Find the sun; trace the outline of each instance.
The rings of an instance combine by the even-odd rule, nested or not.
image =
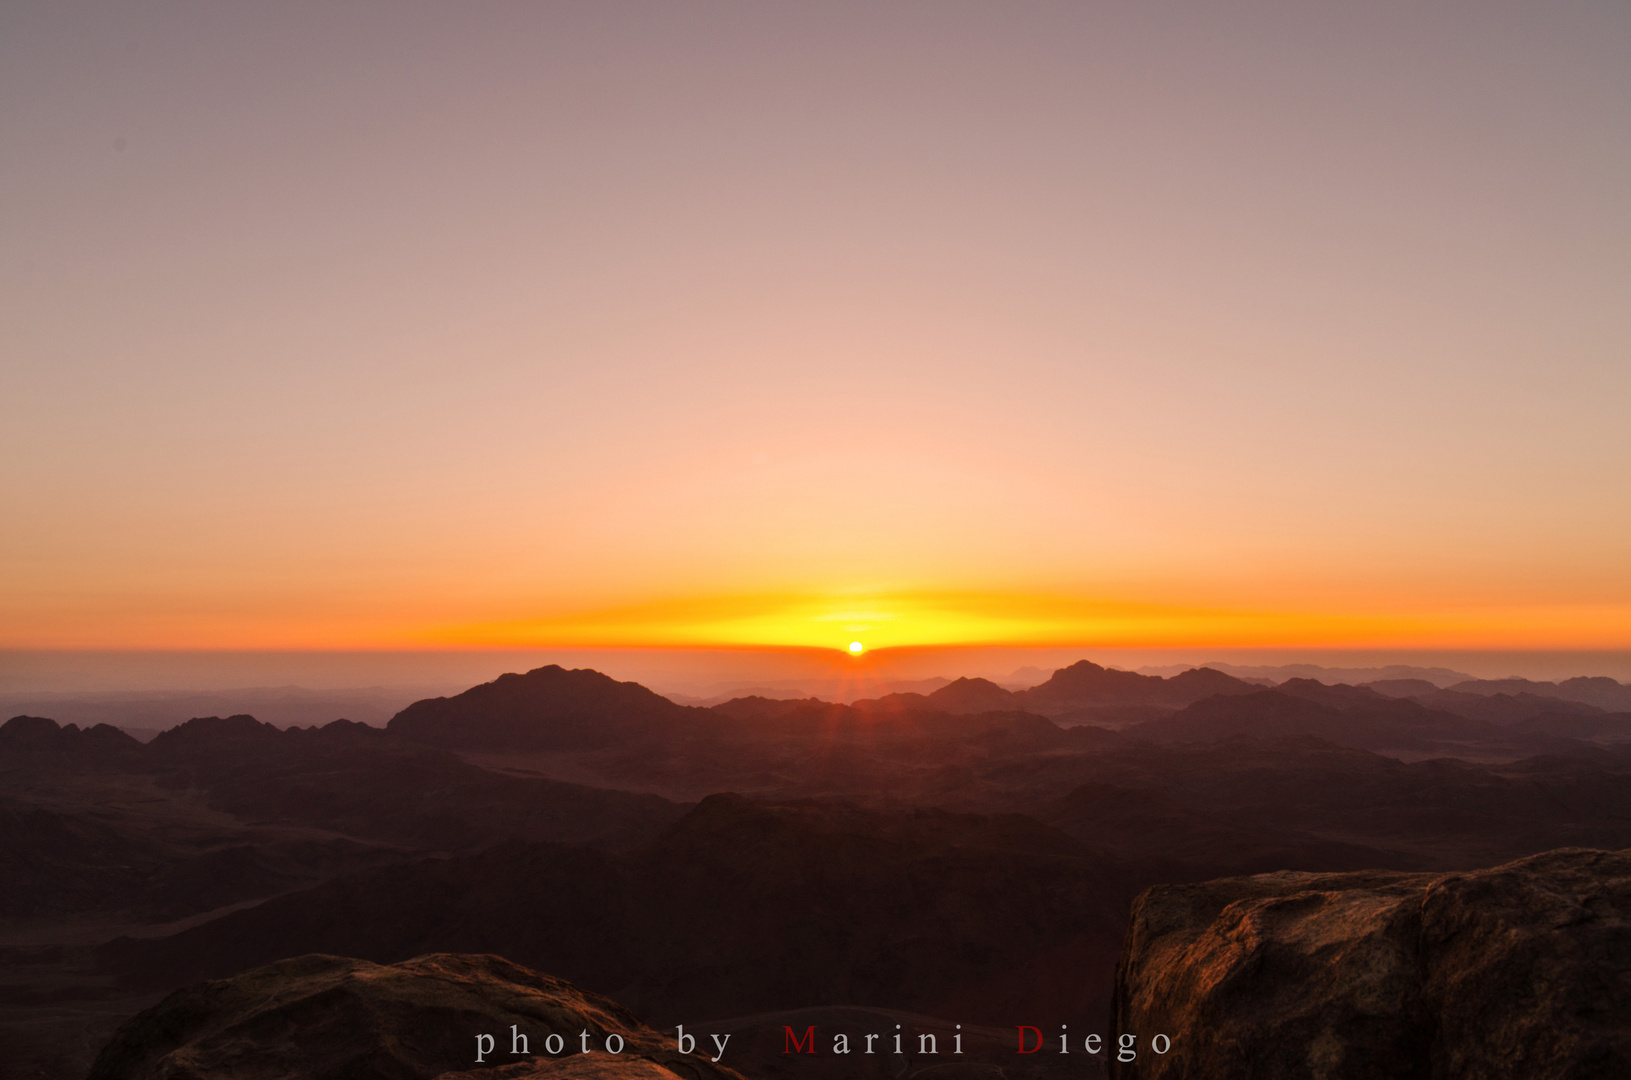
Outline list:
[[[862,643],[858,641],[852,641],[848,646],[848,651],[854,655],[858,655],[864,651],[864,647]]]

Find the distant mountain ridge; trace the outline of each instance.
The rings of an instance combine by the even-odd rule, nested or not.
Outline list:
[[[1240,734],[1263,738],[1309,735],[1352,747],[1419,751],[1440,744],[1486,744],[1529,753],[1545,751],[1547,736],[1612,742],[1631,737],[1631,715],[1616,716],[1599,705],[1553,696],[1564,692],[1614,704],[1631,689],[1607,678],[1579,678],[1556,684],[1514,680],[1463,682],[1453,689],[1411,693],[1431,684],[1393,680],[1362,688],[1295,677],[1271,689],[1205,667],[1164,677],[1112,669],[1082,659],[1027,690],[1011,691],[983,678],[957,678],[928,693],[895,693],[845,706],[814,699],[779,701],[754,696],[707,708],[676,704],[637,683],[619,681],[594,670],[546,666],[521,674],[507,674],[451,697],[416,701],[395,715],[384,730],[341,721],[301,745],[334,747],[343,738],[399,753],[407,746],[493,754],[637,750],[647,755],[666,749],[710,747],[718,757],[734,739],[848,733],[902,738],[963,739],[1001,730],[1032,745],[1085,746],[1057,730],[1072,725],[1119,729],[1129,738],[1201,742]],[[241,716],[192,721],[156,736],[147,750],[112,726],[58,728],[52,721],[22,716],[5,725],[0,746],[38,758],[74,758],[82,767],[122,768],[137,760],[184,758],[198,747],[213,755],[233,746],[291,747],[272,726]],[[952,718],[988,717],[972,724]]]
[[[1587,677],[1582,676],[1568,679],[1557,683],[1515,678],[1495,680],[1469,680],[1446,687],[1447,691],[1485,695],[1506,694],[1510,695],[1529,694],[1591,705],[1609,712],[1631,712],[1631,686],[1605,676]]]
[[[635,682],[619,681],[596,671],[549,665],[520,674],[506,674],[452,696],[417,700],[393,715],[386,728],[407,742],[459,751],[528,752],[581,749],[726,734],[718,720],[720,708],[676,703]],[[1265,689],[1264,683],[1207,667],[1191,668],[1166,676],[1119,670],[1081,659],[1027,689],[1011,690],[979,676],[920,681],[929,692],[906,690],[854,702],[856,708],[872,713],[914,711],[960,715],[1021,710],[1069,724],[1091,724],[1115,729],[1153,719],[1216,695],[1248,695]],[[1462,679],[1445,688],[1448,669],[1368,669],[1389,675],[1420,671],[1432,677],[1389,677],[1361,685],[1390,698],[1409,699],[1433,709],[1509,727],[1532,720],[1544,731],[1549,716],[1558,721],[1604,713],[1631,713],[1631,686],[1607,677],[1577,677],[1554,683],[1523,679]],[[104,724],[75,730],[94,731],[103,756],[129,753],[110,737],[113,727]],[[1610,721],[1578,728],[1612,736],[1626,724]],[[1293,677],[1274,688],[1297,695],[1290,687],[1315,684],[1315,678]],[[1318,673],[1320,685],[1330,685],[1327,670],[1310,665],[1291,665]]]
[[[1254,688],[1252,693],[1209,697],[1169,715],[1123,729],[1125,737],[1165,742],[1203,742],[1238,736],[1266,739],[1309,736],[1337,745],[1378,751],[1442,749],[1446,744],[1492,747],[1504,745],[1529,754],[1567,748],[1568,742],[1531,731],[1519,733],[1484,720],[1454,715],[1407,699],[1390,698],[1364,688],[1325,685],[1312,680],[1293,679],[1274,689]]]
[[[1247,694],[1260,691],[1262,687],[1209,668],[1194,668],[1168,678],[1106,668],[1086,659],[1058,670],[1045,682],[1015,695],[1021,706],[1044,715],[1056,715],[1073,710],[1101,706],[1151,705],[1181,708],[1215,695]]]
[[[727,737],[734,727],[727,720],[785,721],[822,712],[833,718],[855,716],[850,707],[811,698],[782,701],[756,696],[737,699],[709,708],[676,704],[637,683],[617,681],[596,671],[551,665],[521,674],[507,674],[455,696],[417,701],[397,714],[386,727],[392,735],[418,744],[463,751],[530,752],[605,748],[623,743],[645,744]],[[1214,695],[1249,694],[1263,688],[1209,669],[1196,669],[1166,678],[1110,669],[1085,660],[1055,672],[1046,682],[1026,690],[1010,691],[984,678],[958,678],[928,693],[902,692],[854,702],[853,710],[863,714],[935,713],[956,716],[1001,712],[1059,716],[1102,708],[1180,708]]]
[[[1169,678],[1103,667],[1087,659],[1055,671],[1046,681],[1025,690],[1010,691],[986,679],[962,677],[926,695],[902,693],[856,703],[858,708],[913,707],[958,714],[1017,709],[1051,717],[1097,708],[1147,706],[1177,709],[1215,695],[1247,694],[1263,687],[1208,668],[1188,669]]]
[[[1330,666],[1310,663],[1292,663],[1276,665],[1251,665],[1217,661],[1211,661],[1199,666],[1212,668],[1237,677],[1267,685],[1277,685],[1291,678],[1306,678],[1333,684],[1338,683],[1359,684],[1410,679],[1424,681],[1437,688],[1474,678],[1471,674],[1443,667],[1425,667],[1403,664],[1394,664],[1371,667]],[[1176,674],[1182,666],[1148,666],[1138,669],[1145,674]]]
[[[195,718],[142,744],[107,724],[87,730],[41,718],[17,717],[0,726],[0,770],[41,775],[59,783],[80,776],[151,776],[162,790],[195,793],[208,806],[249,821],[328,828],[365,841],[421,851],[453,851],[514,837],[616,846],[648,839],[683,814],[684,807],[655,796],[490,771],[464,761],[452,753],[394,738],[386,731],[342,720],[319,728],[281,730],[247,716]],[[35,883],[32,871],[9,882],[15,898],[72,873],[72,861]]]

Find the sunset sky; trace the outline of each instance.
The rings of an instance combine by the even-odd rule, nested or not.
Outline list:
[[[289,648],[942,645],[1631,649],[1631,6],[1623,4],[596,3],[577,4],[0,4],[0,649]]]

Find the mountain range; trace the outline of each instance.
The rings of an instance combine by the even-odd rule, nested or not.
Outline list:
[[[312,952],[392,965],[426,953],[497,954],[623,1002],[648,1024],[748,1017],[853,1008],[1002,1025],[1021,1015],[1050,1023],[1106,1017],[1130,902],[1145,888],[1262,872],[1463,871],[1560,847],[1631,847],[1631,750],[1623,714],[1523,687],[1345,686],[1292,678],[1272,688],[1204,668],[1157,678],[1082,662],[1022,692],[974,678],[851,704],[747,697],[701,709],[591,671],[545,667],[407,706],[382,729],[344,721],[284,731],[246,716],[196,718],[142,743],[115,729],[19,716],[0,727],[0,1030],[11,1049],[0,1074],[80,1078],[116,1024],[175,988]],[[1586,680],[1586,690],[1610,702],[1614,687]]]

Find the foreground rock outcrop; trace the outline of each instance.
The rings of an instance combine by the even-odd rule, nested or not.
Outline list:
[[[1575,848],[1549,852],[1488,870],[1451,874],[1354,873],[1329,875],[1288,872],[1150,889],[1136,901],[1115,992],[1116,1030],[1139,1035],[1138,1060],[1113,1066],[1113,1076],[1151,1078],[1387,1080],[1592,1080],[1631,1076],[1631,851],[1607,852]],[[1146,1048],[1158,1032],[1172,1039],[1169,1052],[1157,1056]]]
[[[421,1080],[472,1070],[480,1034],[494,1036],[481,1076],[595,1077],[601,1080],[741,1080],[737,1073],[698,1056],[677,1053],[671,1039],[645,1027],[617,1003],[491,955],[433,954],[390,965],[316,954],[284,960],[227,979],[203,983],[177,992],[122,1026],[98,1056],[87,1080]],[[526,1037],[532,1056],[512,1054],[512,1028]],[[548,1054],[547,1038],[560,1034],[560,1054]],[[580,1053],[585,1032],[591,1053]],[[620,1053],[606,1051],[621,1039]]]

